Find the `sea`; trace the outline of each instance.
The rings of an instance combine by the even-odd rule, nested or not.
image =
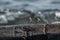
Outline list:
[[[23,10],[21,9],[29,10],[33,10],[33,12],[35,12],[39,10],[52,9],[60,9],[60,0],[0,0],[0,9],[12,9]],[[26,23],[24,20],[22,23]],[[15,22],[16,22],[16,21],[15,20]],[[28,23],[28,22],[27,21],[27,23]],[[19,24],[19,23],[18,22],[18,24]]]
[[[4,9],[8,8],[13,9],[21,9],[32,10],[36,10],[49,9],[60,9],[60,0],[0,0],[0,9]]]

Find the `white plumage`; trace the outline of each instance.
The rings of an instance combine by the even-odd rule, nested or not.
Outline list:
[[[0,15],[0,23],[8,23],[8,22],[5,16],[4,15]]]
[[[56,11],[55,16],[60,18],[60,12],[57,12]]]

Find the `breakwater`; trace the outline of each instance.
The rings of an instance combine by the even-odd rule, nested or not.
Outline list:
[[[8,26],[10,25],[4,26],[0,26],[0,38],[6,38],[6,40],[9,39],[13,40],[10,38],[15,38],[16,37],[18,39],[23,38],[25,40],[29,40],[27,39],[34,40],[35,40],[36,37],[36,40],[41,40],[39,39],[44,40],[46,39],[53,40],[55,39],[56,40],[60,39],[59,36],[60,38],[59,34],[60,36],[60,24],[21,24],[23,25],[19,24],[21,25],[12,25]],[[7,37],[8,37],[8,38],[7,39]]]

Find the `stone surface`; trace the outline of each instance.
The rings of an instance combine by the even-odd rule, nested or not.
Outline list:
[[[25,37],[35,35],[48,34],[59,34],[60,32],[60,25],[58,24],[45,24],[47,25],[43,24],[35,24],[31,25],[18,25],[6,26],[1,26],[0,29],[0,37]]]

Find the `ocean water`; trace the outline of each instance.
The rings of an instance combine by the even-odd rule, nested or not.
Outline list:
[[[47,9],[60,9],[60,1],[58,0],[0,0],[0,8],[3,9],[7,8],[16,9],[21,9],[34,10]]]
[[[0,9],[15,9],[22,10],[20,9],[31,10],[29,11],[33,10],[33,12],[37,12],[39,11],[37,10],[50,9],[60,9],[60,0],[0,0]],[[9,25],[10,23],[14,24],[15,21],[16,23],[17,24],[22,24],[20,23],[24,24],[22,23],[26,24],[30,22],[26,21],[28,22],[24,22],[27,20],[22,19],[18,19],[16,20],[12,22],[14,23],[10,22],[9,21]],[[51,21],[49,18],[47,19]],[[35,23],[34,21],[33,23]],[[36,13],[36,14],[37,14],[38,13]],[[24,16],[25,16],[25,15],[24,14]],[[18,20],[18,23],[17,21]],[[22,22],[21,23],[21,21],[22,21]]]

